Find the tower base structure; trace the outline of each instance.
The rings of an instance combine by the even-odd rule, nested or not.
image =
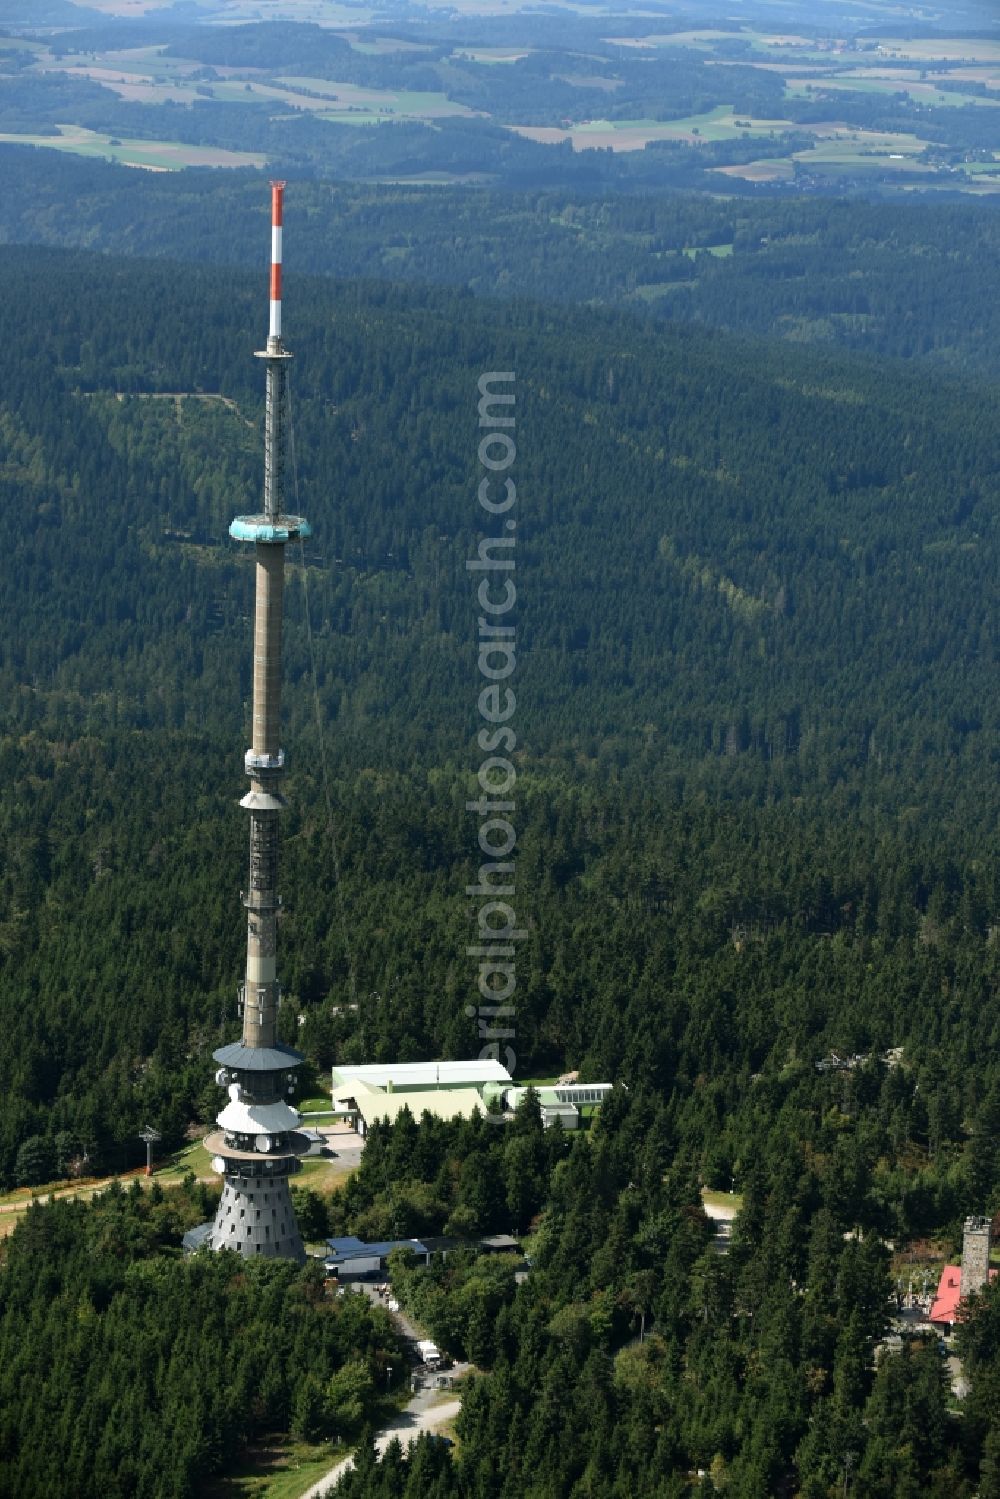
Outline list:
[[[236,1173],[227,1169],[224,1179],[223,1193],[208,1241],[212,1250],[231,1249],[245,1257],[284,1258],[304,1263],[306,1255],[293,1210],[287,1176]]]
[[[294,1086],[295,1070],[303,1059],[298,1052],[282,1044],[255,1046],[238,1041],[213,1053],[220,1067],[215,1080],[228,1089],[230,1102],[217,1119],[218,1128],[203,1142],[224,1182],[222,1197],[215,1218],[204,1240],[212,1250],[231,1249],[244,1257],[287,1258],[303,1263],[306,1257],[294,1213],[288,1180],[300,1170],[299,1158],[309,1150],[309,1140],[300,1130],[300,1115],[285,1099]]]

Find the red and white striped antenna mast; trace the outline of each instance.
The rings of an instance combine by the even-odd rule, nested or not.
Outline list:
[[[269,347],[275,343],[281,344],[282,331],[282,245],[284,181],[272,181],[271,258]]]

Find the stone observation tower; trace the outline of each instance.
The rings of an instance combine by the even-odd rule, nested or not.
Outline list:
[[[309,1144],[299,1131],[300,1115],[288,1102],[302,1056],[276,1039],[280,991],[276,967],[278,892],[279,818],[286,804],[280,789],[286,760],[280,744],[281,644],[285,544],[311,533],[306,520],[285,513],[283,488],[287,411],[287,366],[292,356],[283,347],[281,319],[282,213],[284,183],[272,183],[272,241],[269,332],[266,349],[257,354],[266,369],[265,465],[262,513],[235,519],[229,528],[232,538],[254,544],[256,565],[252,740],[244,761],[251,788],[241,801],[250,818],[249,884],[242,900],[247,912],[246,981],[238,987],[243,1027],[241,1040],[216,1050],[217,1082],[228,1089],[229,1099],[205,1143],[216,1170],[225,1177],[219,1211],[205,1238],[212,1249],[232,1248],[244,1256],[282,1257],[303,1261],[305,1256],[290,1197],[289,1182]]]
[[[990,1282],[991,1218],[979,1216],[971,1216],[965,1219],[963,1227],[963,1245],[961,1269],[961,1294],[963,1298],[982,1291]]]

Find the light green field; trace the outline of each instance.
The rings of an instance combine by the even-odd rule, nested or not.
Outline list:
[[[215,6],[219,13],[215,20],[227,24],[259,22],[264,12],[268,20],[287,20],[305,23],[309,22],[332,28],[354,28],[371,20],[376,14],[375,9],[361,4],[341,4],[334,0],[269,0],[264,7],[256,0],[224,0]]]
[[[716,258],[729,258],[733,253],[735,247],[732,243],[719,245],[684,247],[683,254],[690,259],[695,260],[700,255],[707,254]]]
[[[785,157],[715,168],[720,175],[761,182],[788,180],[794,175],[795,165],[819,172],[842,174],[879,171],[908,172],[928,170],[927,164],[917,159],[930,143],[912,134],[897,134],[858,130],[849,131],[833,127],[818,135],[813,146]],[[987,172],[995,169],[986,163]],[[952,187],[959,185],[952,180]]]
[[[748,42],[766,51],[792,52],[796,58],[815,57],[825,58],[826,54],[813,51],[815,41],[794,33],[761,32],[748,28],[741,28],[737,31],[708,28],[674,32],[652,32],[638,38],[614,36],[603,38],[608,42],[621,46],[649,49],[688,47],[711,52],[719,51],[719,45],[739,41]]]
[[[969,104],[993,107],[1000,104],[1000,98],[992,99],[977,95],[943,92],[930,82],[832,76],[824,76],[813,79],[788,79],[786,85],[786,97],[806,98],[827,90],[880,95],[907,94],[921,104],[955,108]]]
[[[165,6],[166,0],[78,0],[86,9],[99,11],[108,16],[120,19],[140,18]]]
[[[653,49],[675,47],[691,47],[712,51],[719,40],[732,40],[738,36],[746,36],[748,33],[737,33],[706,28],[706,29],[670,33],[654,32],[637,38],[616,36],[609,36],[603,39],[612,44],[624,47],[642,49]]]
[[[117,161],[125,165],[157,171],[177,170],[189,166],[212,167],[263,167],[267,161],[263,154],[236,152],[208,146],[189,145],[181,142],[140,140],[115,137],[91,131],[78,126],[59,125],[59,136],[29,135],[14,133],[0,133],[0,142],[41,146],[87,157],[95,157]]]
[[[375,110],[375,119],[429,119],[449,117],[472,117],[476,113],[464,105],[450,100],[441,92],[404,91],[386,96],[386,103]],[[350,119],[350,110],[323,111],[322,118],[336,120],[342,113]]]
[[[253,91],[260,95],[280,99],[317,112],[320,118],[343,123],[371,123],[381,119],[403,118],[426,119],[448,117],[470,117],[475,113],[466,106],[452,101],[442,92],[373,90],[342,82],[289,75],[278,80],[285,88],[254,84]],[[243,84],[213,84],[216,97],[220,99],[244,99],[248,97]]]
[[[616,120],[592,120],[567,128],[517,126],[509,127],[528,138],[544,142],[571,140],[575,150],[607,146],[616,151],[639,150],[651,141],[670,140],[693,144],[758,136],[770,138],[805,128],[784,119],[756,119],[744,113],[737,114],[731,105],[721,105],[709,111],[675,120],[657,121],[646,119]]]
[[[408,175],[392,175],[371,177],[370,182],[380,185],[403,186],[435,186],[473,184],[489,181],[489,175],[486,171],[479,173],[450,173],[446,171],[429,171]],[[388,250],[385,255],[392,257]]]
[[[380,35],[370,40],[365,39],[363,35],[358,33],[342,33],[344,39],[348,41],[353,49],[364,55],[386,55],[432,51],[434,47],[429,43],[421,43],[390,36]]]
[[[711,168],[721,176],[736,177],[748,181],[762,183],[773,181],[787,181],[794,177],[794,163],[790,157],[765,158],[754,162]]]
[[[1000,41],[974,37],[907,39],[889,36],[884,36],[879,39],[884,55],[906,60],[987,63],[1000,62]]]
[[[164,44],[146,47],[125,49],[89,54],[74,55],[72,65],[83,66],[88,65],[126,72],[142,74],[162,81],[177,82],[197,70],[200,65],[186,59],[167,55]]]
[[[459,61],[471,61],[484,64],[503,64],[516,62],[531,55],[530,49],[481,48],[483,49],[462,49],[452,53],[452,60]]]
[[[654,301],[669,292],[676,290],[689,290],[698,284],[697,278],[693,280],[644,283],[636,287],[631,293],[629,299],[633,301],[646,302]]]
[[[926,147],[928,143],[914,136],[900,135],[881,135],[877,133],[859,131],[820,141],[811,149],[796,153],[793,158],[811,169],[838,168],[848,167],[852,170],[926,170],[925,164],[914,160]]]

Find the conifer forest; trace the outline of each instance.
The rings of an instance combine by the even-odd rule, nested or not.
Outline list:
[[[969,1295],[945,1336],[909,1304],[960,1258],[966,1218],[1000,1219],[1000,222],[992,181],[1000,33],[988,7],[927,8],[905,25],[882,3],[760,4],[738,23],[705,3],[624,9],[377,6],[281,3],[274,22],[235,0],[173,7],[0,2],[0,1264],[0,1494],[25,1499],[301,1499],[290,1467],[275,1476],[261,1452],[295,1452],[316,1479],[353,1454],[329,1493],[359,1499],[1000,1499],[1000,1287]],[[252,709],[253,554],[228,538],[232,516],[261,508],[268,176],[286,176],[285,288],[291,410],[286,489],[313,532],[286,552],[283,724],[290,759],[281,849],[281,1041],[305,1054],[297,1100],[319,1109],[335,1065],[475,1058],[485,1044],[474,958],[482,721],[482,539],[502,526],[478,504],[481,376],[512,371],[516,449],[516,717],[490,747],[515,766],[517,989],[504,1042],[516,1085],[575,1074],[615,1087],[578,1131],[546,1126],[534,1087],[507,1120],[410,1112],[372,1127],[350,1172],[293,1185],[307,1264],[181,1249],[182,1235],[216,1212],[220,1180],[193,1152],[221,1108],[211,1051],[238,1037],[246,844],[243,761]],[[379,1442],[411,1396],[407,1324],[463,1369],[447,1434]],[[396,1248],[385,1271],[397,1306],[330,1282],[323,1241],[348,1234],[372,1243],[449,1236],[458,1246],[427,1264]],[[577,133],[605,120],[670,127],[726,107],[774,127],[587,151]],[[52,149],[69,131],[257,157],[146,172],[117,153]],[[386,93],[442,114],[345,124],[273,100],[335,84],[358,111]],[[129,44],[173,104],[114,92]],[[858,159],[823,177],[830,92]],[[143,1180],[145,1126],[175,1172]],[[483,1253],[489,1235],[513,1235],[518,1253]]]

